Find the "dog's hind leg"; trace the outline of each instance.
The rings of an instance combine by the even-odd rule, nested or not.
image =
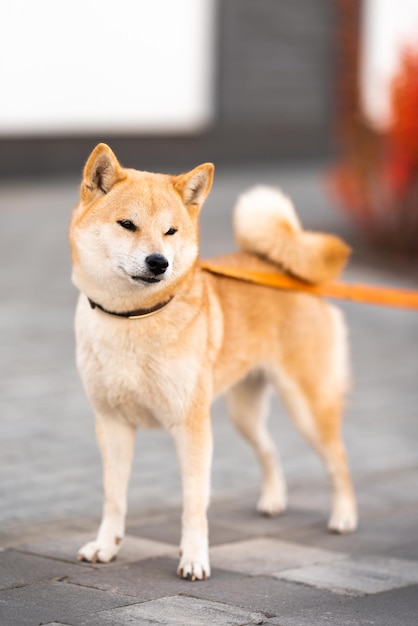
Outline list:
[[[332,509],[328,524],[329,530],[340,533],[352,532],[357,526],[357,508],[344,446],[341,437],[341,399],[336,392],[334,399],[330,398],[329,393],[321,395],[320,390],[313,391],[311,385],[305,384],[296,378],[286,375],[282,371],[279,377],[280,381],[278,385],[280,393],[297,427],[323,461],[330,479],[332,490]]]
[[[78,559],[94,562],[109,562],[115,557],[119,550],[124,536],[127,501],[127,491],[132,461],[135,437],[135,428],[122,419],[96,414],[96,433],[102,459],[103,469],[104,503],[102,520],[98,532],[96,540],[87,543],[79,550]]]
[[[269,406],[269,392],[267,380],[262,372],[253,372],[228,391],[226,398],[229,415],[236,428],[252,447],[261,467],[262,477],[262,485],[261,494],[257,506],[259,512],[266,515],[276,515],[285,510],[287,503],[287,496],[286,487],[277,451],[267,426]]]

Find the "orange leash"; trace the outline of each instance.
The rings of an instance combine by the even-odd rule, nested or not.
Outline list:
[[[331,282],[318,285],[313,285],[281,273],[268,273],[238,268],[219,266],[206,261],[200,261],[201,268],[215,274],[279,289],[302,291],[315,295],[347,300],[369,304],[418,310],[418,291],[372,286],[361,284],[350,284],[339,282]]]

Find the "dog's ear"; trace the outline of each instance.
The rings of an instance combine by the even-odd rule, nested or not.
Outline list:
[[[184,204],[188,207],[195,207],[200,208],[210,191],[212,184],[214,172],[214,165],[211,163],[205,163],[188,172],[174,178],[174,187],[180,195]]]
[[[83,199],[93,199],[101,195],[108,193],[114,184],[124,179],[126,175],[113,152],[106,144],[101,143],[97,145],[89,157],[84,168],[83,174],[82,193]]]

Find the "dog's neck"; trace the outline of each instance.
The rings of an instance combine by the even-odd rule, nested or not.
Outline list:
[[[153,315],[170,303],[174,296],[170,296],[167,300],[160,302],[153,306],[149,308],[143,308],[125,312],[119,312],[111,311],[103,307],[99,304],[95,302],[88,298],[90,305],[92,309],[98,309],[104,313],[113,316],[131,320],[142,319]]]

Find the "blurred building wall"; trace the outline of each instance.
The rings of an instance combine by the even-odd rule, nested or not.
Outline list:
[[[51,0],[14,0],[4,4],[2,15],[3,28],[0,40],[0,82],[2,93],[0,108],[0,137],[28,137],[86,135],[106,133],[116,134],[162,134],[198,132],[213,120],[213,84],[215,1],[210,0],[122,0],[116,4],[114,0],[73,0],[66,2]]]
[[[317,133],[319,129],[325,130],[332,110],[332,91],[334,40],[334,13],[331,2],[302,0],[283,1],[277,0],[224,0],[221,4],[219,25],[221,36],[219,72],[219,120],[223,125],[244,127],[248,125],[258,127],[291,128],[295,135],[299,132]]]
[[[121,132],[110,127],[101,131],[86,129],[82,132],[10,136],[0,138],[0,175],[7,175],[79,172],[83,162],[96,142],[105,141],[113,147],[123,162],[146,169],[169,167],[189,167],[200,161],[212,160],[216,162],[255,159],[326,156],[332,148],[336,55],[336,4],[327,0],[211,0],[215,5],[215,27],[213,35],[213,75],[208,72],[205,80],[213,81],[213,89],[207,91],[210,96],[210,124],[194,130],[191,134],[183,129],[146,132],[134,128]],[[110,76],[106,85],[96,87],[109,90],[118,88],[118,76]],[[180,74],[185,69],[174,64],[166,71]],[[151,56],[141,62],[153,63]],[[170,45],[161,38],[160,46]],[[164,81],[164,77],[159,74],[158,79]]]
[[[384,132],[390,124],[392,114],[390,98],[390,88],[395,75],[399,69],[401,55],[407,47],[417,51],[418,15],[418,0],[403,0],[397,3],[392,0],[363,0],[362,48],[360,72],[361,100],[362,109],[368,122],[376,129]]]

